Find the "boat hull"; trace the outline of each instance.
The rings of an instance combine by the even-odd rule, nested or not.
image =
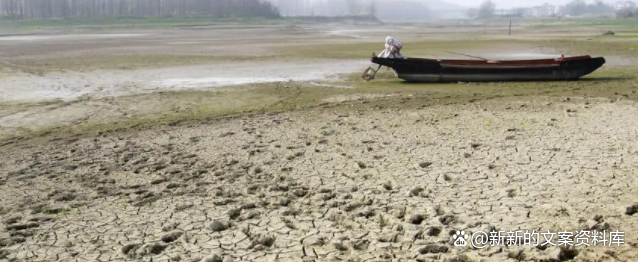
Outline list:
[[[603,57],[593,58],[586,56],[568,58],[535,60],[505,61],[452,60],[441,60],[412,58],[404,59],[372,57],[371,62],[392,68],[399,78],[412,82],[479,82],[502,81],[554,81],[575,80],[591,73],[602,66],[605,62]]]

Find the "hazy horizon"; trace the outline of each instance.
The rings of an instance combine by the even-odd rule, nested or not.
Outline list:
[[[545,3],[548,3],[556,5],[564,5],[574,0],[519,0],[515,2],[507,0],[492,0],[496,5],[497,9],[504,8],[526,7],[535,6],[541,5]],[[472,7],[479,6],[484,0],[443,0],[443,1],[465,7]],[[608,3],[614,3],[617,1],[602,1]],[[592,0],[584,0],[588,3],[595,2]]]
[[[490,0],[495,3],[497,9],[505,9],[521,7],[529,7],[542,5],[548,3],[556,5],[564,5],[574,0],[520,0],[516,1],[504,0]],[[430,3],[429,7],[436,7],[436,2],[444,2],[455,5],[465,8],[477,7],[486,0],[416,0],[426,3]],[[613,4],[620,1],[628,1],[626,0],[602,0],[603,3]],[[590,3],[596,2],[596,0],[585,0],[585,2]],[[323,0],[309,0],[312,2],[325,1]],[[631,0],[629,1],[638,2],[635,0]]]

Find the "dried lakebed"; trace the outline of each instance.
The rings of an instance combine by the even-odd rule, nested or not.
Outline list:
[[[335,261],[562,261],[632,261],[638,259],[636,210],[638,147],[638,109],[633,102],[570,99],[528,98],[524,101],[506,100],[402,110],[376,109],[357,112],[323,108],[272,115],[247,116],[194,126],[165,127],[131,133],[112,133],[89,137],[67,138],[44,144],[5,144],[0,152],[0,261]],[[489,229],[550,231],[592,229],[626,231],[625,244],[618,247],[577,247],[574,251],[555,247],[499,247],[480,249],[454,247],[450,236],[458,230],[472,232]]]
[[[85,72],[57,72],[41,76],[26,74],[4,77],[0,83],[0,102],[31,102],[46,101],[58,99],[69,101],[84,97],[93,97],[98,98],[141,94],[162,91],[193,89],[208,89],[225,86],[234,86],[258,83],[321,80],[336,80],[340,74],[362,70],[368,65],[369,61],[335,60],[320,60],[311,62],[305,61],[273,62],[233,62],[213,65],[127,70],[104,70]]]

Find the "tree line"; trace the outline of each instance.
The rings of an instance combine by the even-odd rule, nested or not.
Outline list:
[[[383,20],[411,20],[430,19],[435,17],[436,13],[428,8],[424,1],[420,0],[323,0],[319,1],[303,0],[267,0],[277,6],[283,16],[373,16]]]
[[[604,15],[616,13],[617,18],[633,17],[638,16],[638,10],[634,6],[636,5],[629,5],[618,10],[617,10],[611,5],[598,0],[596,0],[592,3],[588,4],[585,0],[572,0],[572,1],[562,6],[556,6],[548,4],[529,8],[517,8],[507,14],[510,15],[523,17],[526,10],[530,10],[534,8],[545,9],[545,14],[553,16],[562,16],[566,15],[571,16],[594,15]],[[467,15],[471,18],[491,18],[496,16],[496,5],[490,0],[486,0],[477,8],[472,8],[468,10]]]
[[[586,15],[590,15],[605,14],[614,13],[615,10],[614,7],[601,1],[596,1],[592,4],[588,4],[583,0],[573,0],[564,6],[564,14],[573,16]]]
[[[619,18],[633,18],[638,17],[638,8],[626,7],[617,11],[616,16]]]
[[[118,17],[245,17],[261,17],[274,18],[279,16],[278,9],[268,2],[259,0],[0,0],[0,18],[18,20],[56,19],[61,18],[95,18]]]
[[[321,1],[303,0],[267,0],[277,6],[283,16],[288,16],[335,16],[356,15],[360,15],[362,11],[367,11],[366,8],[368,6],[363,4],[363,0],[325,0]]]

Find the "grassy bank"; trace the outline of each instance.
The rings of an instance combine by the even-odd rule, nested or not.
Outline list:
[[[282,47],[274,46],[269,48],[269,55],[259,56],[247,56],[223,54],[184,55],[172,54],[123,54],[83,55],[60,58],[30,59],[18,59],[1,63],[5,77],[10,72],[22,72],[35,75],[45,75],[50,73],[70,71],[79,72],[87,72],[99,70],[127,70],[208,64],[213,65],[245,61],[253,62],[286,61],[295,61],[313,59],[330,59],[341,60],[345,59],[358,60],[366,60],[373,52],[377,52],[383,47],[377,41],[367,43],[327,44],[308,44]],[[606,41],[589,42],[566,40],[540,41],[536,43],[525,41],[512,40],[506,43],[496,40],[476,40],[470,44],[465,41],[448,40],[422,41],[409,41],[404,50],[412,56],[438,56],[443,55],[461,58],[444,52],[446,51],[483,50],[498,50],[502,48],[514,48],[527,49],[533,47],[547,47],[573,51],[598,53],[608,51],[611,46],[618,53],[632,52],[634,47],[632,43],[610,43]]]
[[[602,97],[610,101],[625,100],[638,100],[636,70],[632,63],[636,58],[636,43],[626,38],[572,36],[568,35],[527,40],[514,38],[506,40],[480,36],[451,33],[437,39],[423,39],[413,34],[405,38],[404,53],[414,56],[431,56],[438,57],[446,51],[455,51],[472,54],[475,50],[491,57],[490,53],[498,54],[504,51],[519,52],[546,50],[550,53],[581,54],[628,59],[627,65],[607,65],[580,81],[562,82],[461,83],[443,84],[408,84],[394,77],[391,71],[382,70],[374,81],[366,82],[360,79],[361,72],[345,73],[343,82],[319,82],[322,86],[305,82],[289,82],[248,85],[210,91],[176,91],[108,98],[84,98],[69,102],[55,101],[44,103],[10,103],[0,104],[0,117],[25,112],[47,111],[62,108],[67,112],[80,111],[101,106],[112,109],[116,113],[99,112],[95,115],[72,123],[21,130],[18,135],[0,130],[0,135],[4,141],[34,137],[67,136],[169,125],[202,123],[223,117],[254,113],[267,113],[308,108],[336,107],[340,110],[366,110],[380,107],[393,108],[414,108],[442,104],[469,103],[492,99],[521,99],[525,97]],[[298,44],[260,46],[267,55],[230,56],[224,55],[135,54],[125,55],[110,54],[38,59],[17,59],[3,64],[2,74],[10,75],[12,71],[20,71],[36,75],[65,71],[128,70],[202,64],[222,65],[229,62],[246,61],[263,63],[293,61],[315,61],[319,59],[350,60],[367,60],[371,53],[382,49],[384,44],[374,39],[355,40],[332,43],[327,41],[309,41]],[[334,88],[329,85],[352,87],[348,88]],[[257,70],[259,63],[248,70]],[[317,38],[325,35],[310,35]]]
[[[237,56],[191,55],[159,54],[140,54],[138,55],[88,55],[72,57],[68,57],[64,59],[53,58],[49,59],[26,59],[9,62],[0,63],[5,70],[17,71],[40,76],[51,73],[68,71],[81,72],[87,72],[99,70],[127,70],[170,67],[190,65],[200,65],[207,64],[214,65],[232,62],[251,61],[265,61],[272,58],[272,56],[256,57]]]
[[[79,135],[181,124],[196,124],[224,117],[255,113],[259,114],[320,107],[336,108],[347,111],[380,108],[390,108],[405,109],[441,105],[478,102],[493,99],[522,99],[526,97],[563,97],[606,98],[611,102],[621,100],[638,101],[638,81],[632,69],[605,68],[579,81],[559,82],[458,83],[440,84],[417,84],[407,83],[395,78],[390,71],[382,70],[375,81],[367,82],[359,79],[357,74],[349,75],[347,81],[337,83],[354,87],[344,88],[320,87],[309,83],[299,82],[287,82],[237,87],[215,91],[174,91],[122,97],[118,97],[116,101],[123,110],[134,106],[139,110],[132,110],[124,117],[115,118],[110,121],[90,120],[84,121],[68,126],[53,126],[30,131],[18,136],[5,136],[1,139],[13,141],[31,137]],[[89,101],[94,104],[99,103],[100,99],[70,102],[54,102],[34,104],[11,105],[12,108],[51,107],[68,106]],[[138,101],[149,101],[142,106]]]
[[[42,75],[54,72],[74,71],[79,72],[86,72],[98,70],[128,70],[148,68],[155,68],[190,65],[217,64],[246,61],[254,62],[285,61],[295,61],[311,59],[330,59],[341,60],[345,59],[360,60],[365,60],[374,52],[378,52],[383,46],[376,42],[363,43],[325,44],[310,44],[280,47],[276,46],[269,48],[269,55],[261,56],[244,56],[223,54],[183,55],[172,54],[86,55],[65,58],[29,59],[16,60],[11,62],[5,62],[1,65],[6,70],[18,71],[36,75]],[[512,40],[505,42],[500,40],[478,39],[471,42],[452,40],[445,40],[411,41],[404,46],[405,52],[413,56],[441,56],[461,58],[465,59],[466,57],[451,55],[445,51],[452,51],[462,52],[466,50],[493,50],[492,58],[501,54],[503,49],[545,49],[552,53],[579,54],[588,54],[594,56],[604,56],[609,55],[627,57],[633,57],[638,46],[635,42],[611,37],[595,37],[597,38],[534,40]]]

